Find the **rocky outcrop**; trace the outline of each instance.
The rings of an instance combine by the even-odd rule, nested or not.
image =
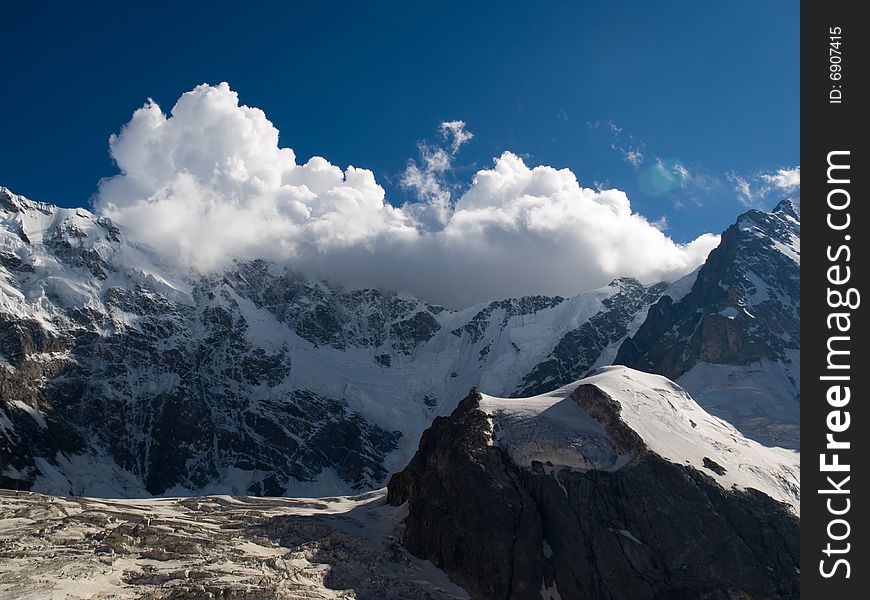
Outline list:
[[[580,386],[571,398],[604,425],[618,451],[631,457],[626,465],[616,470],[578,470],[533,460],[530,466],[519,466],[505,449],[491,439],[499,434],[481,408],[481,395],[474,389],[450,416],[437,419],[421,439],[418,451],[406,469],[391,478],[388,488],[388,503],[408,506],[403,543],[413,554],[433,561],[476,599],[511,600],[550,598],[624,600],[658,598],[703,599],[782,599],[799,597],[798,519],[786,506],[755,490],[727,490],[698,468],[672,463],[654,452],[619,418],[619,404],[594,386]]]
[[[0,367],[0,468],[0,488],[25,489],[33,482],[37,472],[33,456],[52,456],[60,452],[74,453],[85,448],[85,441],[75,429],[54,414],[45,394],[46,382],[55,382],[73,373],[76,366],[69,359],[70,339],[45,330],[36,320],[13,320],[0,313],[0,355],[6,364]],[[59,400],[70,390],[70,386],[53,385],[54,393]]]
[[[676,379],[700,362],[743,365],[767,358],[783,358],[787,348],[800,348],[799,262],[776,248],[776,244],[791,244],[792,236],[799,237],[799,222],[790,203],[784,203],[772,214],[754,210],[743,215],[723,234],[721,243],[710,255],[698,274],[691,291],[677,303],[665,295],[650,309],[648,318],[634,336],[623,343],[616,362]]]

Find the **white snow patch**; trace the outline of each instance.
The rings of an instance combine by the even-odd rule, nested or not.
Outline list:
[[[681,387],[664,377],[641,372],[619,366],[601,368],[597,373],[579,382],[595,385],[620,404],[622,420],[644,440],[651,451],[676,464],[687,464],[711,476],[724,487],[742,489],[753,488],[789,505],[799,514],[800,492],[800,456],[798,452],[780,448],[770,448],[746,438],[728,423],[704,411]],[[704,458],[713,461],[725,469],[724,474],[719,474],[704,466]]]
[[[789,237],[789,244],[784,244],[778,240],[773,240],[773,244],[776,249],[800,265],[800,238],[792,234]]]
[[[0,367],[5,368],[8,372],[13,373],[16,371],[16,367],[10,363],[8,361],[5,357],[0,356]],[[2,296],[2,293],[0,293],[0,296]]]
[[[505,449],[518,465],[529,467],[533,461],[541,461],[546,471],[557,475],[559,466],[577,469],[618,470],[628,463],[630,457],[617,452],[602,423],[593,418],[571,397],[571,393],[581,384],[595,385],[620,405],[620,419],[639,435],[651,451],[674,464],[691,466],[713,478],[724,488],[755,489],[791,506],[799,515],[800,485],[800,454],[791,450],[767,447],[746,438],[728,423],[707,413],[679,386],[666,378],[618,366],[599,368],[593,375],[547,394],[529,398],[500,398],[483,394],[479,407],[490,419],[494,443]]]
[[[672,298],[675,303],[683,299],[691,290],[696,280],[701,267],[697,267],[694,271],[672,283],[667,289],[664,294]]]
[[[640,545],[643,545],[643,543],[626,529],[614,529],[613,531],[626,538]]]
[[[770,445],[785,434],[793,438],[797,435],[800,421],[799,381],[800,373],[800,354],[798,350],[788,350],[783,360],[766,359],[746,365],[726,365],[699,363],[679,378],[678,383],[685,388],[704,409],[743,429],[745,420],[750,419],[749,424],[751,437]]]
[[[628,461],[629,457],[617,453],[606,432],[603,424],[589,416],[570,395],[578,387],[576,383],[545,394],[529,398],[500,398],[482,394],[480,409],[491,418],[493,441],[507,451],[518,465],[529,467],[536,460],[547,466],[554,465],[571,467],[576,469],[617,470]]]
[[[147,497],[151,496],[134,475],[117,464],[113,458],[104,453],[94,454],[88,453],[69,456],[59,452],[55,457],[55,463],[49,462],[45,457],[34,457],[34,461],[40,473],[36,478],[31,489],[35,492],[63,496],[69,495],[103,497]]]
[[[720,315],[732,320],[736,318],[740,311],[739,311],[734,307],[729,306],[719,312]]]
[[[769,285],[760,277],[755,273],[751,271],[747,271],[745,275],[755,290],[746,297],[750,307],[751,306],[757,305],[771,298],[771,292]]]

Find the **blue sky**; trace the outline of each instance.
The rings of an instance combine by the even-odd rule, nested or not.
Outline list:
[[[797,2],[557,2],[450,3],[376,2],[316,7],[314,3],[122,3],[3,4],[4,48],[1,54],[0,183],[23,195],[69,206],[88,204],[100,178],[116,174],[106,142],[150,96],[167,111],[182,93],[201,83],[229,82],[244,104],[261,108],[281,133],[281,145],[292,147],[302,162],[315,153],[344,168],[349,164],[371,169],[394,205],[403,204],[412,192],[397,185],[409,159],[416,158],[419,140],[435,139],[439,122],[462,119],[474,136],[456,156],[451,179],[466,183],[505,149],[518,154],[528,163],[570,168],[585,187],[603,184],[625,190],[634,209],[653,221],[665,216],[672,239],[685,243],[705,231],[719,232],[746,208],[734,190],[734,182],[799,164],[799,9]],[[650,182],[657,157],[670,169],[682,164],[692,176],[689,183],[663,192]],[[633,148],[642,152],[645,161],[635,168],[624,156]],[[777,198],[774,192],[757,203],[771,206]]]

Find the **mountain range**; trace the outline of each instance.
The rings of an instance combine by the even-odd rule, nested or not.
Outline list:
[[[87,211],[34,202],[0,187],[0,486],[54,494],[123,497],[205,494],[316,496],[354,493],[381,487],[413,458],[421,436],[436,417],[450,415],[472,387],[500,397],[529,397],[551,392],[613,362],[666,376],[682,385],[707,411],[734,424],[744,435],[770,445],[799,448],[799,200],[784,200],[771,213],[750,210],[723,234],[721,244],[698,270],[678,281],[647,285],[628,278],[615,279],[610,285],[569,298],[544,296],[500,299],[459,310],[448,309],[399,292],[349,288],[311,278],[267,260],[236,261],[220,271],[204,274],[175,267],[148,247],[128,238],[121,226]]]
[[[587,377],[539,396],[503,399],[472,390],[448,416],[435,417],[408,466],[392,476],[386,488],[352,496],[313,498],[226,496],[125,499],[50,496],[0,489],[0,596],[141,599],[190,598],[416,600],[645,600],[653,597],[698,600],[789,600],[799,597],[800,456],[794,451],[764,446],[743,436],[733,426],[703,410],[684,389],[666,378],[620,366],[598,367]]]

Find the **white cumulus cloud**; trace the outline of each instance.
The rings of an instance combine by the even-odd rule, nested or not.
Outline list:
[[[240,105],[236,94],[225,83],[215,86],[201,85],[181,97],[168,115],[150,100],[110,141],[110,149],[121,173],[101,182],[94,208],[124,226],[129,236],[148,244],[178,265],[205,271],[224,267],[231,258],[267,258],[304,272],[352,286],[376,286],[408,292],[454,308],[489,299],[535,293],[568,295],[603,285],[616,276],[634,276],[646,282],[679,277],[698,266],[719,240],[708,233],[687,244],[676,243],[662,232],[663,226],[633,212],[626,194],[616,189],[596,190],[582,187],[571,170],[529,165],[509,151],[494,159],[493,167],[477,172],[464,194],[454,200],[445,199],[439,177],[451,166],[454,155],[472,136],[461,121],[446,122],[440,127],[448,148],[422,147],[416,175],[405,173],[403,184],[418,192],[419,201],[392,207],[371,171],[351,166],[344,170],[317,156],[300,165],[291,149],[280,146],[278,132],[260,109]],[[426,219],[436,207],[438,219]]]
[[[239,105],[236,93],[225,83],[215,86],[202,85],[182,96],[167,116],[153,101],[136,111],[120,133],[110,138],[110,152],[122,173],[101,182],[95,208],[126,226],[139,237],[167,255],[204,271],[221,265],[228,256],[284,256],[295,259],[336,248],[361,246],[380,235],[398,237],[417,234],[413,224],[404,212],[384,202],[384,192],[371,171],[350,166],[344,171],[318,156],[302,164],[297,164],[293,150],[278,146],[278,132],[261,110]]]

